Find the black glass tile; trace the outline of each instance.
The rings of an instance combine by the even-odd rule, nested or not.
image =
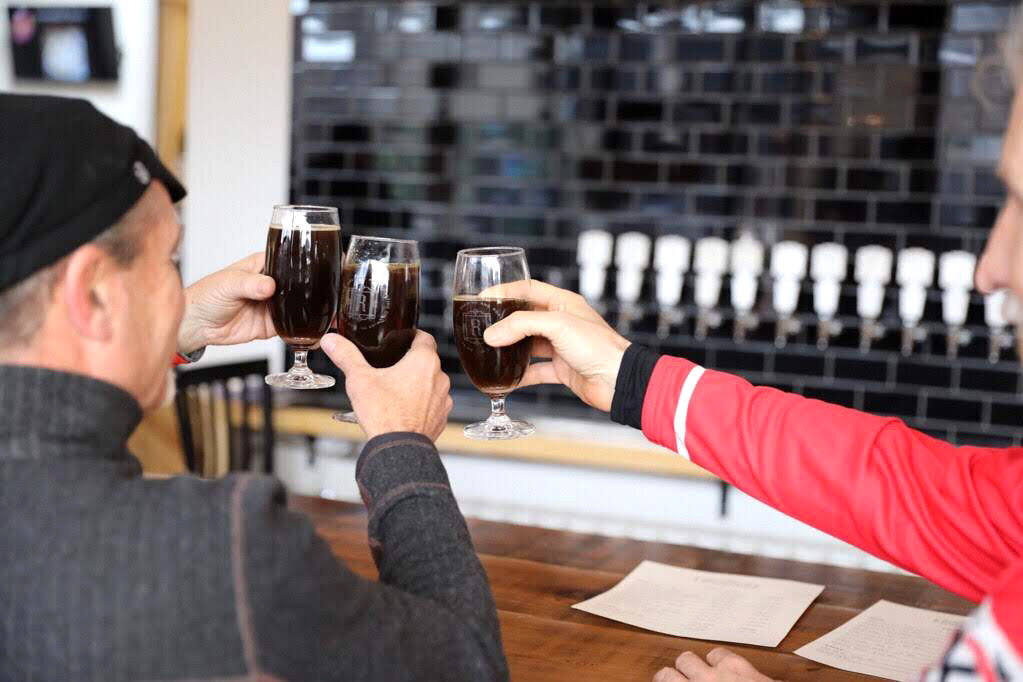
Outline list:
[[[541,5],[540,12],[540,22],[542,27],[557,29],[567,29],[576,27],[582,24],[582,9],[577,6],[549,6]]]
[[[687,198],[681,194],[663,193],[642,193],[639,197],[639,209],[646,213],[663,213],[667,215],[677,215],[684,214],[689,210]]]
[[[880,150],[882,159],[909,160],[926,160],[933,159],[935,154],[935,141],[933,137],[927,136],[901,135],[903,136],[886,136],[882,138]]]
[[[694,199],[693,203],[695,212],[702,215],[721,216],[728,216],[735,215],[740,206],[740,202],[736,197],[728,195],[697,195]]]
[[[352,220],[354,225],[367,227],[382,228],[390,227],[392,224],[392,214],[387,211],[377,210],[362,208],[357,208],[353,210]]]
[[[762,167],[759,165],[740,164],[742,165],[729,165],[726,170],[726,184],[746,187],[751,186],[756,186],[762,184]]]
[[[789,166],[786,170],[786,184],[791,187],[804,188],[827,189],[832,190],[837,188],[838,180],[838,174],[836,169],[832,167],[816,166]]]
[[[981,422],[983,405],[980,401],[970,400],[961,398],[955,399],[928,396],[926,403],[926,415],[928,419],[952,421],[960,421],[970,423],[977,423]]]
[[[835,125],[838,121],[838,106],[830,102],[802,101],[792,103],[790,111],[791,122],[795,125]]]
[[[947,14],[945,6],[931,4],[925,5],[913,4],[894,4],[889,7],[888,24],[890,29],[943,30]]]
[[[322,153],[310,153],[307,157],[306,166],[309,168],[323,170],[334,170],[343,169],[345,165],[345,157],[344,153],[330,152]]]
[[[673,163],[668,166],[668,181],[672,183],[693,184],[715,184],[718,175],[716,166],[710,164],[692,163]]]
[[[329,183],[329,194],[335,197],[356,198],[367,198],[369,195],[369,183],[364,181],[346,180],[341,181],[333,181]]]
[[[732,106],[731,122],[734,124],[777,125],[781,123],[781,105],[777,103],[755,102],[735,102]]]
[[[929,169],[914,168],[910,173],[909,183],[911,192],[920,193],[929,193],[934,192],[938,182],[938,175],[936,171]]]
[[[647,131],[642,134],[642,149],[647,152],[662,153],[687,153],[690,148],[690,137],[688,133],[671,130],[664,130],[660,131]]]
[[[458,64],[452,64],[438,63],[430,66],[429,83],[430,87],[441,89],[449,89],[457,87],[459,83],[460,70]]]
[[[995,174],[991,172],[983,170],[976,170],[974,177],[974,192],[979,195],[1000,198],[1004,197],[1005,193],[1005,187],[1003,181]]]
[[[650,61],[654,54],[654,36],[647,35],[627,34],[620,35],[619,50],[619,59],[624,62],[645,61]]]
[[[937,127],[940,108],[936,102],[931,102],[917,101],[914,106],[915,112],[913,116],[913,123],[919,129],[933,129]]]
[[[778,133],[761,133],[758,137],[758,145],[757,150],[758,154],[766,156],[805,156],[809,150],[809,139],[806,135],[794,133],[782,132]]]
[[[918,73],[918,93],[922,95],[938,95],[941,90],[941,72],[936,69],[920,69]]]
[[[616,211],[623,210],[628,207],[631,197],[629,193],[621,191],[607,190],[589,190],[584,193],[585,204],[588,209],[596,211]]]
[[[461,8],[457,5],[441,5],[436,7],[435,12],[435,25],[438,31],[448,31],[459,30],[461,23]]]
[[[785,59],[785,43],[784,38],[772,36],[762,36],[760,37],[741,37],[736,42],[736,60],[741,61],[762,62],[779,61]]]
[[[846,188],[855,191],[898,191],[900,187],[900,176],[898,172],[863,168],[849,168],[846,174]]]
[[[988,229],[993,226],[997,216],[998,208],[993,206],[981,206],[943,203],[939,210],[939,223],[945,226],[970,227]]]
[[[972,368],[962,368],[960,375],[959,385],[961,389],[983,392],[1000,392],[1015,395],[1019,389],[1019,369],[1007,370],[991,370]]]
[[[303,191],[306,196],[318,196],[320,192],[320,183],[315,180],[306,180],[303,185]]]
[[[847,200],[819,199],[816,203],[816,219],[821,220],[848,222],[865,222],[867,217],[867,202],[860,200]]]
[[[871,157],[871,142],[869,137],[856,135],[819,135],[818,140],[818,155],[823,158],[843,158],[866,159]]]
[[[338,125],[333,127],[333,140],[337,142],[369,142],[371,138],[371,132],[369,127],[364,125]]]
[[[802,393],[804,397],[823,401],[829,403],[849,407],[855,407],[855,392],[851,390],[812,386],[804,386]]]
[[[676,39],[676,56],[679,62],[723,61],[725,57],[725,45],[726,38],[722,37],[696,36],[681,36]]]
[[[642,100],[619,100],[616,111],[617,120],[628,122],[646,121],[653,122],[662,120],[664,116],[664,111],[662,102],[658,101]]]
[[[583,59],[590,61],[605,61],[609,59],[610,55],[611,40],[609,36],[603,35],[593,35],[585,37],[583,45]]]
[[[761,92],[766,95],[789,94],[808,94],[812,91],[813,81],[813,73],[809,71],[796,71],[787,70],[783,71],[765,71],[761,76],[760,84]]]
[[[918,399],[916,395],[902,393],[866,391],[864,397],[864,410],[869,413],[886,416],[894,416],[906,418],[915,418],[918,413]]]
[[[427,138],[430,144],[440,146],[445,146],[454,144],[457,139],[458,134],[458,130],[455,125],[441,124],[430,126],[428,131]]]
[[[806,375],[816,377],[825,376],[825,361],[823,355],[813,356],[804,353],[784,352],[776,352],[774,356],[774,372],[778,374],[785,374]]]
[[[730,71],[709,71],[703,73],[701,78],[702,88],[705,93],[729,93],[733,91],[735,78],[734,72]]]
[[[812,215],[812,200],[784,196],[772,195],[755,197],[753,210],[755,216],[767,218],[792,219],[809,219]]]
[[[806,29],[815,32],[831,32],[838,33],[851,30],[876,30],[879,26],[879,9],[876,5],[870,4],[857,5],[838,4],[830,6],[826,5],[806,8]]]
[[[700,135],[700,153],[714,155],[723,155],[746,154],[748,147],[748,139],[746,135],[733,133],[704,133]]]
[[[673,120],[678,123],[721,123],[723,114],[721,104],[716,102],[686,101],[675,105],[673,109]]]
[[[813,63],[826,62],[843,62],[845,58],[847,47],[847,40],[845,36],[797,41],[795,45],[795,57],[796,61]]]
[[[658,163],[646,162],[618,160],[614,162],[612,169],[612,177],[615,182],[629,183],[632,182],[658,182],[660,170]]]
[[[618,6],[604,5],[592,7],[592,24],[594,28],[606,30],[616,29],[620,27],[620,22],[631,19],[636,20],[636,10],[632,8]]]
[[[857,62],[879,62],[906,63],[910,58],[912,51],[912,37],[903,35],[903,36],[869,36],[858,37],[855,42],[855,57]]]
[[[925,225],[930,224],[931,216],[931,204],[927,202],[905,201],[894,201],[890,202],[878,202],[877,207],[876,220],[880,223],[910,224]]]
[[[724,350],[720,350],[715,353],[715,366],[719,367],[724,370],[743,372],[754,372],[759,373],[764,371],[764,353],[755,351]]]
[[[577,177],[586,180],[601,180],[603,177],[603,171],[604,165],[602,161],[598,159],[580,159],[577,163]]]

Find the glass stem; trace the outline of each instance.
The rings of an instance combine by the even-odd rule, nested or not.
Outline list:
[[[295,350],[294,355],[294,362],[290,372],[292,375],[305,376],[311,375],[312,373],[307,364],[307,350]]]
[[[491,414],[487,421],[492,427],[507,428],[510,423],[510,420],[506,413],[505,404],[506,395],[499,396],[490,396],[491,402]]]

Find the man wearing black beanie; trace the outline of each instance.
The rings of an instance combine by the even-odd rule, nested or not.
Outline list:
[[[305,518],[286,510],[284,490],[274,478],[244,474],[208,482],[187,475],[163,481],[146,480],[124,444],[146,411],[164,402],[171,358],[213,344],[241,343],[274,334],[264,302],[274,291],[274,280],[259,273],[263,254],[256,254],[183,290],[175,262],[181,231],[172,206],[186,191],[143,141],[81,100],[0,94],[0,557],[0,680],[487,680],[508,678],[493,599],[434,445],[450,411],[449,382],[441,371],[433,340],[423,333],[403,360],[390,369],[372,370],[345,339],[332,339],[332,357],[342,358],[354,407],[369,438],[356,474],[369,510],[370,540],[383,580],[366,582],[339,563]]]

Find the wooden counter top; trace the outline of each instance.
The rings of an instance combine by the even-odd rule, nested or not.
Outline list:
[[[826,585],[824,592],[806,611],[780,646],[774,649],[732,644],[725,645],[751,660],[760,671],[774,679],[791,681],[810,680],[824,682],[880,679],[833,669],[794,655],[791,651],[834,629],[880,599],[965,615],[974,605],[919,578],[663,544],[472,520],[468,523],[478,552],[490,578],[499,611],[505,647],[514,682],[581,680],[589,682],[649,681],[657,670],[671,663],[684,649],[704,655],[718,643],[661,635],[571,609],[571,605],[607,590],[644,559],[705,570],[809,581]],[[307,513],[334,552],[358,573],[376,580],[377,574],[368,549],[365,514],[361,506],[310,498],[292,497],[290,507]]]

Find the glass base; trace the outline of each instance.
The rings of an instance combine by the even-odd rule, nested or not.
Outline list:
[[[266,383],[271,386],[280,388],[301,389],[321,389],[333,387],[336,382],[334,378],[330,376],[310,373],[306,374],[304,373],[300,374],[290,372],[286,373],[274,374],[265,377]]]
[[[518,420],[513,420],[505,417],[501,419],[490,419],[486,421],[468,425],[464,429],[464,435],[468,438],[476,440],[507,440],[529,436],[535,432],[535,427],[530,423]]]
[[[354,411],[341,411],[333,413],[332,418],[337,421],[347,423],[359,424],[359,421]]]

